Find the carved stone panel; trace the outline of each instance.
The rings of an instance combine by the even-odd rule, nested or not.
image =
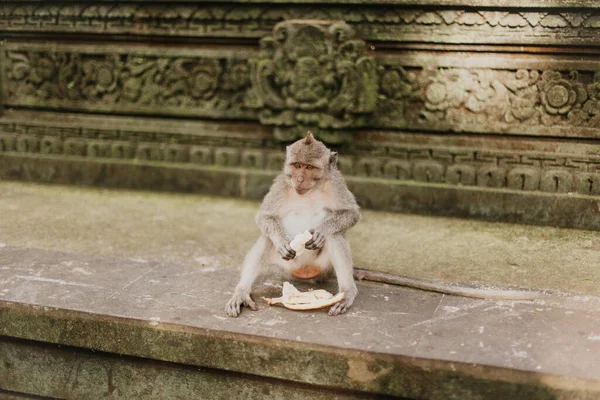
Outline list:
[[[507,10],[505,2],[499,8],[497,0],[492,6],[481,9],[466,8],[455,1],[452,7],[447,7],[440,1],[425,9],[424,4],[409,4],[405,1],[395,6],[371,4],[354,4],[350,7],[338,4],[264,4],[179,2],[173,1],[168,3],[96,1],[70,2],[45,0],[41,1],[5,1],[0,4],[0,30],[11,32],[122,34],[156,36],[220,37],[235,38],[260,38],[269,34],[274,25],[285,20],[302,19],[345,21],[364,39],[373,42],[475,43],[596,45],[600,43],[600,12],[596,9],[551,9],[549,2],[544,1],[544,10],[523,9],[531,6],[531,1]],[[585,6],[593,6],[589,0]]]
[[[600,138],[600,61],[540,56],[536,57],[466,53],[462,56],[397,53],[383,56],[369,54],[363,41],[353,38],[347,24],[291,21],[277,26],[274,35],[263,40],[263,50],[259,55],[244,46],[226,51],[202,49],[173,49],[157,47],[142,51],[136,46],[128,45],[115,50],[112,46],[55,45],[51,51],[39,44],[11,41],[4,47],[4,88],[7,94],[4,103],[10,107],[34,107],[40,109],[88,111],[94,113],[142,114],[219,119],[260,120],[263,124],[274,127],[279,139],[290,140],[308,129],[317,129],[324,140],[331,143],[345,143],[352,139],[352,129],[364,127],[398,130],[406,129],[444,132],[448,131],[490,134],[593,138]],[[496,63],[515,67],[490,67]],[[312,44],[303,47],[298,42]]]
[[[379,66],[379,100],[376,111],[368,122],[368,126],[396,129],[418,129],[440,131],[473,132],[546,136],[600,138],[600,64],[582,66],[582,70],[568,69],[550,60],[546,63],[539,61],[529,62],[532,68],[501,69],[470,67],[405,67],[387,60]],[[535,64],[545,64],[547,68],[541,69]],[[570,67],[578,66],[575,61]]]
[[[4,71],[7,96],[5,103],[10,106],[45,108],[64,110],[83,110],[91,112],[111,112],[119,114],[154,114],[216,118],[252,118],[254,112],[244,107],[244,92],[250,85],[250,75],[246,61],[215,52],[181,52],[156,49],[152,52],[142,51],[134,46],[117,49],[104,46],[55,46],[50,50],[38,45],[26,43],[6,45]],[[245,52],[240,52],[239,57],[243,58]]]
[[[363,126],[367,115],[373,112],[376,106],[378,83],[374,58],[368,54],[366,42],[356,38],[350,26],[342,22],[302,20],[292,20],[275,25],[272,36],[261,39],[261,56],[250,60],[252,89],[248,92],[247,106],[258,110],[261,123],[269,125],[318,127],[324,129],[335,129]]]

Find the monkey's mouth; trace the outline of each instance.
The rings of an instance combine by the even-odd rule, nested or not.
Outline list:
[[[295,188],[296,193],[300,194],[298,195],[303,195],[307,193],[312,189],[308,188]]]

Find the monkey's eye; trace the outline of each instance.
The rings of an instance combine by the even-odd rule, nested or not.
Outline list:
[[[306,168],[307,170],[311,170],[315,168],[314,167],[310,165],[309,164]]]
[[[299,163],[295,163],[293,164],[294,168],[299,169],[301,168],[301,164]]]

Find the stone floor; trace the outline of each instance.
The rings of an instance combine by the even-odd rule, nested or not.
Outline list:
[[[223,309],[238,278],[240,261],[258,233],[252,219],[258,205],[252,202],[187,195],[116,191],[0,182],[0,302],[17,302],[143,320],[156,324],[165,323],[388,354],[513,369],[536,374],[547,385],[565,390],[584,388],[600,394],[600,288],[600,233],[365,211],[363,219],[350,235],[357,266],[442,282],[463,282],[499,286],[517,286],[541,291],[536,301],[492,301],[465,298],[377,283],[360,282],[358,298],[348,314],[330,318],[325,311],[295,312],[279,307],[268,307],[261,296],[276,297],[281,291],[281,278],[263,274],[256,284],[254,297],[260,307],[256,312],[245,310],[236,320],[225,315]],[[308,283],[299,283],[300,290],[316,286]],[[335,293],[334,281],[323,286]]]

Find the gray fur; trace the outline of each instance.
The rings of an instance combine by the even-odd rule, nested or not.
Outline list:
[[[305,138],[307,139],[300,140],[287,147],[286,156],[286,163],[289,164],[297,161],[311,164],[312,163],[317,162],[319,167],[324,167],[329,163],[329,159],[332,152],[321,142],[313,138],[311,134]]]

